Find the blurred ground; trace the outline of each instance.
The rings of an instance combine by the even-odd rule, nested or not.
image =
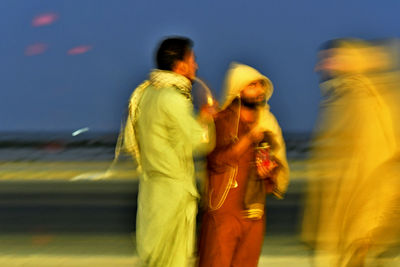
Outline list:
[[[136,216],[137,177],[135,169],[130,159],[123,160],[116,166],[112,178],[99,180],[93,179],[107,170],[113,158],[114,148],[112,142],[108,144],[92,142],[74,144],[56,141],[48,142],[44,139],[42,143],[4,143],[0,148],[0,266],[72,266],[136,266],[138,260],[135,249],[134,234],[134,224]],[[272,198],[268,198],[268,219],[266,235],[259,266],[310,266],[310,253],[297,237],[297,231],[301,210],[302,192],[304,188],[304,161],[306,150],[304,141],[294,146],[289,140],[288,145],[290,166],[292,170],[292,181],[287,198],[283,201],[278,201]],[[200,158],[195,161],[199,178],[203,175],[204,165]]]
[[[129,235],[98,235],[100,234],[88,235],[83,234],[75,235],[67,234],[65,235],[29,236],[23,235],[12,235],[2,236],[0,260],[0,266],[44,266],[42,267],[65,266],[71,267],[80,266],[111,266],[115,267],[136,266],[138,262],[138,259],[134,249],[134,243]],[[307,250],[292,238],[287,236],[272,236],[266,238],[264,244],[259,266],[311,266]]]

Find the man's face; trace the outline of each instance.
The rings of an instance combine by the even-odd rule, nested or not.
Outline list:
[[[258,80],[252,82],[245,87],[241,92],[241,99],[246,101],[247,102],[256,103],[261,102],[265,100],[265,91],[264,86],[262,81]]]
[[[196,76],[196,72],[198,68],[198,67],[194,53],[192,49],[185,57],[182,62],[183,62],[184,66],[183,76],[184,76],[191,80],[194,80]]]
[[[258,112],[259,108],[265,105],[265,89],[262,81],[254,81],[247,85],[241,92],[241,105],[240,116],[242,121],[246,122],[251,124],[256,122],[258,118]]]

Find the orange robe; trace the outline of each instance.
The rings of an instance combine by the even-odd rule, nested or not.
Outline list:
[[[249,189],[248,182],[254,173],[254,163],[255,145],[251,145],[242,155],[235,155],[232,150],[235,141],[236,123],[238,117],[232,109],[228,108],[218,114],[215,120],[216,132],[216,146],[214,150],[207,158],[208,163],[207,167],[208,171],[207,208],[203,218],[199,248],[199,267],[232,267],[236,266],[257,267],[264,235],[265,217],[257,220],[245,218],[243,213],[246,208],[245,198]],[[239,139],[245,135],[250,129],[243,123],[239,123],[238,134]],[[261,192],[262,204],[265,200],[265,192]]]

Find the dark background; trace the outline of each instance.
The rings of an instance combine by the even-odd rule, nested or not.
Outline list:
[[[400,33],[400,2],[396,0],[379,1],[369,0],[330,1],[326,0],[205,0],[199,1],[177,0],[170,1],[96,0],[33,0],[29,1],[1,0],[0,8],[0,132],[58,132],[69,133],[80,128],[89,127],[91,133],[104,132],[117,132],[130,94],[137,84],[146,78],[149,71],[153,66],[153,52],[159,40],[164,36],[177,34],[191,37],[194,41],[199,67],[198,75],[206,80],[218,97],[225,73],[231,61],[238,61],[253,66],[271,78],[275,86],[275,92],[270,102],[272,110],[276,115],[284,132],[310,132],[315,122],[320,98],[317,76],[313,70],[319,45],[332,38],[343,37],[375,38],[398,37]]]

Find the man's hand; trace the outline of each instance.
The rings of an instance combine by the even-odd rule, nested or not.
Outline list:
[[[261,127],[257,125],[251,129],[249,133],[249,136],[253,143],[257,143],[261,142],[264,138],[264,132],[265,130]]]
[[[272,160],[268,166],[266,166],[262,164],[257,166],[257,172],[258,176],[262,179],[267,178],[269,176],[273,176],[272,173],[272,171],[279,165],[275,162],[273,161]]]
[[[213,121],[215,115],[217,114],[218,110],[218,103],[215,101],[214,100],[213,105],[207,105],[209,104],[204,105],[200,108],[200,112],[199,116],[201,121],[205,122],[209,122]]]

